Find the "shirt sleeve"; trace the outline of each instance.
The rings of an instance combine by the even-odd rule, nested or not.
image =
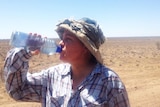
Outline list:
[[[42,82],[41,77],[42,79],[42,72],[34,74],[30,74],[28,71],[29,66],[28,62],[31,57],[31,54],[25,50],[21,48],[15,48],[11,50],[7,53],[7,56],[5,60],[4,68],[4,72],[5,82],[6,89],[9,95],[16,100],[25,101],[29,101],[40,102],[41,98]]]
[[[105,107],[130,107],[130,105],[127,92],[125,91],[127,90],[120,90],[117,94],[113,95],[113,96],[110,100],[108,104],[105,105]]]
[[[107,100],[108,101],[104,102],[104,107],[130,107],[130,105],[128,95],[126,88],[124,84],[121,80],[119,76],[114,71],[110,70],[109,69],[107,76],[107,82],[105,83],[107,87],[107,91],[106,89],[107,93],[106,91]]]
[[[123,82],[118,79],[120,78],[115,78],[112,82],[112,86],[113,86],[110,90],[108,94],[109,101],[108,102],[108,106],[104,106],[107,107],[130,107],[130,105],[127,91],[123,83],[121,83]]]

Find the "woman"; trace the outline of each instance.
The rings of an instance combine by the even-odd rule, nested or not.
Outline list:
[[[61,39],[60,44],[62,48],[62,52],[60,54],[60,59],[65,63],[54,66],[42,71],[38,73],[30,74],[28,71],[28,62],[31,57],[35,55],[39,54],[39,50],[31,51],[29,52],[21,48],[15,48],[9,51],[6,58],[6,62],[4,68],[6,80],[6,87],[7,91],[11,97],[17,100],[24,101],[32,101],[41,102],[43,107],[105,107],[129,107],[129,102],[127,93],[124,85],[117,74],[113,71],[103,65],[103,61],[100,54],[99,49],[101,45],[105,42],[105,38],[99,26],[95,21],[88,18],[84,18],[80,20],[73,20],[67,19],[59,23],[56,30]]]

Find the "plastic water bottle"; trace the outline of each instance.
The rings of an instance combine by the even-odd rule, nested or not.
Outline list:
[[[12,32],[11,38],[10,41],[10,45],[14,47],[25,47],[23,48],[31,51],[38,49],[41,51],[39,52],[46,54],[51,55],[57,52],[58,53],[60,53],[62,51],[60,46],[57,44],[56,43],[53,39],[46,38],[42,38],[41,36],[30,35],[26,33],[17,31],[13,32]]]

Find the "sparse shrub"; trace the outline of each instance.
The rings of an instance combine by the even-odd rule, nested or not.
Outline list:
[[[160,50],[160,42],[156,42],[157,49]]]
[[[0,68],[0,81],[3,82],[4,82],[4,75],[3,68]]]

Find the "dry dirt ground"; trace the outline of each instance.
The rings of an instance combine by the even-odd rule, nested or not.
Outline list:
[[[108,38],[107,42],[103,45],[101,49],[102,53],[105,63],[105,65],[117,72],[126,86],[128,93],[130,101],[131,107],[160,107],[160,37],[156,37],[152,38],[146,37],[148,38]],[[21,102],[17,102],[10,98],[6,92],[4,86],[3,70],[4,60],[7,52],[10,48],[8,44],[8,41],[4,40],[0,40],[0,69],[1,67],[0,75],[1,73],[0,82],[0,107],[41,107],[40,104],[35,103]],[[51,66],[56,64],[61,63],[58,59],[58,55],[54,55],[50,56],[44,55],[40,55],[32,58],[30,62],[30,71],[34,72],[34,71]]]

